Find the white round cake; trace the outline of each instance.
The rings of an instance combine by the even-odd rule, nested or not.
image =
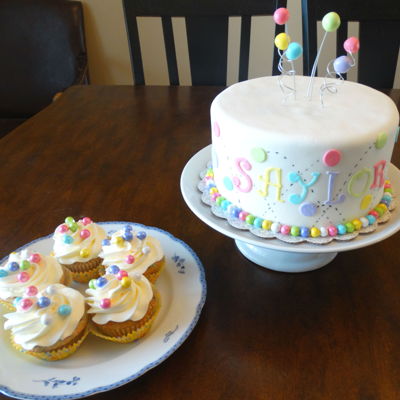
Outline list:
[[[209,193],[217,193],[214,199],[230,213],[258,227],[296,236],[312,236],[347,233],[366,225],[383,213],[391,198],[390,183],[386,180],[394,145],[397,139],[399,119],[397,108],[390,98],[380,92],[363,85],[346,81],[338,82],[336,94],[324,92],[323,107],[316,89],[312,100],[305,98],[310,77],[296,76],[296,97],[284,99],[277,76],[260,78],[238,83],[229,87],[216,97],[211,106],[213,178]],[[325,81],[321,78],[315,78],[314,88],[319,88]]]

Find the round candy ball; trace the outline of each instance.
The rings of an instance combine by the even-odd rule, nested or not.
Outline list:
[[[0,269],[0,278],[4,278],[8,276],[8,274],[7,270],[3,269]]]
[[[120,270],[117,274],[117,278],[118,280],[122,280],[123,278],[128,276],[128,275],[127,271],[123,270]]]
[[[110,308],[111,304],[111,299],[107,298],[103,298],[100,303],[100,307],[104,309]]]
[[[37,287],[32,285],[27,287],[25,292],[27,296],[33,296],[37,295],[38,291]]]
[[[45,296],[43,296],[38,299],[37,304],[39,308],[44,308],[49,306],[51,302],[49,298]]]
[[[110,244],[110,240],[108,239],[103,239],[102,241],[102,245],[105,246],[109,246]]]
[[[122,234],[124,235],[122,236],[125,241],[131,241],[133,239],[133,235],[131,231],[126,231]]]
[[[353,54],[358,52],[360,47],[359,41],[358,38],[354,37],[350,37],[344,42],[343,46],[346,51]]]
[[[80,236],[82,239],[86,239],[86,238],[90,237],[91,234],[89,230],[87,229],[83,229],[82,231],[81,229]]]
[[[64,235],[63,240],[64,243],[67,244],[72,244],[74,240],[72,236],[68,235]]]
[[[35,254],[31,254],[29,258],[29,261],[33,263],[37,263],[36,264],[40,262],[41,261],[41,257],[39,253],[33,253]]]
[[[116,265],[112,265],[107,268],[107,273],[116,275],[120,270],[120,268]]]
[[[80,251],[80,256],[83,258],[88,258],[90,255],[90,250],[87,248],[82,248]]]
[[[276,24],[281,25],[285,24],[289,19],[290,15],[288,9],[283,7],[281,7],[276,10],[273,15],[273,18]]]
[[[25,311],[29,309],[33,304],[33,301],[29,298],[24,298],[20,300],[18,304],[21,308],[21,309]]]
[[[69,229],[69,228],[66,224],[62,224],[58,226],[57,231],[57,232],[62,233],[66,233]]]
[[[301,56],[303,51],[302,47],[299,43],[295,42],[291,42],[293,43],[290,43],[287,49],[285,54],[286,54],[287,59],[292,61],[297,59]]]
[[[137,237],[139,240],[143,240],[145,239],[147,235],[146,236],[146,232],[142,231],[141,231],[137,233]]]
[[[333,67],[336,73],[339,74],[347,73],[351,67],[352,65],[352,61],[350,57],[346,56],[341,56],[337,58],[336,58],[333,63]]]
[[[24,271],[20,273],[19,273],[17,277],[18,281],[23,283],[28,281],[30,279],[30,275],[26,272]]]
[[[12,272],[15,272],[19,270],[19,265],[18,263],[14,261],[14,262],[9,263],[8,266],[8,270]]]
[[[279,50],[283,51],[287,49],[289,45],[290,41],[290,36],[285,33],[281,33],[276,36],[274,41],[275,45]]]
[[[96,286],[98,287],[102,287],[106,285],[108,281],[107,280],[106,278],[102,277],[101,277],[96,280]]]
[[[82,222],[84,226],[85,224],[85,226],[91,224],[92,222],[92,221],[89,217],[86,217],[82,218]]]
[[[135,260],[135,257],[131,254],[128,255],[128,257],[127,255],[125,260],[127,264],[133,264]]]
[[[91,279],[88,284],[89,288],[95,290],[96,288],[96,279]]]
[[[70,315],[72,310],[71,306],[67,304],[62,304],[64,305],[59,306],[58,311],[57,309],[59,315],[64,317]]]
[[[65,218],[65,223],[69,226],[74,223],[75,223],[75,221],[73,217],[70,216]]]
[[[332,32],[337,30],[340,25],[341,21],[340,20],[340,16],[335,12],[329,12],[323,17],[322,22],[323,29],[327,32]]]
[[[131,279],[128,277],[123,277],[121,280],[121,286],[124,288],[129,288],[131,284]]]

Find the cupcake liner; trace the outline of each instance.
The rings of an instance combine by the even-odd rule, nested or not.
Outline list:
[[[78,282],[83,283],[88,283],[92,279],[96,278],[100,276],[99,271],[99,266],[103,260],[99,257],[96,258],[84,263],[76,262],[70,265],[62,264],[62,266],[66,268],[70,271],[72,275],[72,279]]]
[[[164,267],[165,263],[165,258],[163,257],[162,259],[154,263],[145,271],[144,275],[153,285],[159,277]]]
[[[152,303],[152,309],[149,309],[145,316],[139,321],[135,321],[136,328],[123,323],[113,327],[112,333],[110,329],[110,334],[106,334],[104,331],[99,329],[99,326],[92,322],[90,325],[90,329],[91,333],[103,339],[118,343],[127,343],[132,342],[144,336],[150,329],[159,311],[160,307],[160,297],[157,291],[154,289],[154,297],[150,304]]]
[[[38,352],[30,350],[26,350],[20,345],[15,342],[12,335],[10,337],[11,343],[14,348],[19,351],[23,353],[28,354],[37,358],[48,361],[55,361],[63,359],[68,357],[76,352],[76,351],[83,342],[87,336],[89,332],[88,326],[84,331],[72,342],[52,351],[42,351]]]

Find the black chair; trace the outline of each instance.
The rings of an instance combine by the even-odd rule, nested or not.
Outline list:
[[[1,56],[0,69],[0,137],[51,103],[54,96],[74,84],[83,84],[88,82],[87,56],[84,33],[82,4],[78,1],[58,0],[0,0],[0,52]]]
[[[322,1],[316,0],[302,0],[303,32],[303,43],[304,51],[303,66],[304,74],[310,75],[317,52],[317,33],[316,26],[326,13],[333,11],[337,12],[341,18],[341,24],[337,32],[337,56],[345,54],[342,43],[346,40],[348,33],[347,22],[352,21],[359,21],[359,31],[360,49],[358,59],[358,81],[375,88],[392,88],[395,76],[400,40],[400,0],[326,0]]]
[[[286,6],[286,0],[168,0],[123,0],[125,18],[129,41],[133,75],[136,86],[145,84],[140,44],[136,17],[151,16],[161,17],[167,61],[170,85],[179,85],[179,80],[171,17],[185,17],[192,82],[193,85],[226,85],[228,34],[228,16],[242,16],[239,69],[239,81],[247,79],[248,74],[251,20],[251,16],[260,15],[272,15],[277,8]],[[278,55],[274,50],[273,74],[277,74]],[[284,31],[284,27],[276,25],[276,34]]]

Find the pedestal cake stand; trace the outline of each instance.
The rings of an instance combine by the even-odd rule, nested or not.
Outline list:
[[[211,159],[211,144],[198,152],[189,160],[182,172],[180,184],[183,197],[188,206],[197,217],[212,228],[225,235],[234,239],[239,250],[243,255],[254,263],[272,270],[287,272],[302,272],[309,271],[323,267],[333,260],[339,252],[347,251],[368,246],[383,240],[400,230],[400,212],[399,207],[392,211],[390,220],[384,224],[380,224],[374,232],[369,234],[361,234],[349,241],[333,241],[327,244],[320,245],[305,242],[296,244],[283,242],[277,239],[268,239],[258,237],[246,230],[240,230],[229,225],[227,221],[212,214],[210,207],[201,201],[201,192],[197,189],[200,179],[200,173],[206,169],[207,164]],[[395,193],[400,193],[400,170],[391,163],[389,171],[389,178]]]

